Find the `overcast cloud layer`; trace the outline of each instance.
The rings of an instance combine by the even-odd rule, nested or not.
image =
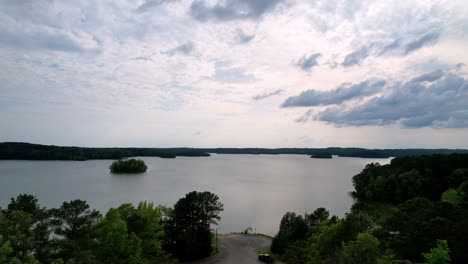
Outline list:
[[[0,141],[23,141],[62,145],[103,146],[285,147],[357,146],[364,147],[453,147],[468,148],[468,67],[468,4],[464,1],[376,1],[222,0],[57,1],[53,0],[25,1],[0,0]]]

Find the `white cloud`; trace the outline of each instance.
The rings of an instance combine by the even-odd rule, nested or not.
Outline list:
[[[350,127],[339,128],[319,122],[294,122],[304,113],[304,109],[279,108],[284,100],[305,90],[313,90],[322,95],[343,83],[358,83],[365,79],[408,80],[418,75],[436,70],[453,71],[456,64],[468,62],[466,51],[468,24],[468,6],[465,1],[342,1],[276,1],[264,4],[253,4],[248,1],[154,1],[15,1],[1,0],[0,8],[0,118],[8,121],[0,123],[1,140],[29,140],[47,143],[85,145],[134,145],[263,146],[304,146],[304,138],[313,138],[315,144],[374,146],[400,144],[398,138],[389,135],[401,134],[408,146],[435,146],[429,135],[451,135],[446,145],[468,147],[466,128],[441,129],[423,128],[401,129],[396,124],[373,128],[379,136],[365,132],[365,128]],[[366,46],[366,54],[350,67],[340,66],[346,56]],[[463,113],[453,112],[453,119],[445,120],[447,125],[454,120],[464,119]],[[35,136],[18,135],[27,128],[38,132]],[[353,137],[337,141],[337,135],[345,132]],[[466,68],[460,67],[456,74],[466,78]],[[276,94],[265,100],[251,100],[271,93]],[[306,71],[296,66],[301,57],[304,64]],[[437,32],[437,37],[424,41],[431,32]],[[65,129],[76,132],[65,135],[57,135]],[[319,113],[324,106],[317,106],[312,113]],[[315,54],[320,54],[317,60],[306,60]],[[379,143],[387,134],[390,142]],[[381,52],[393,42],[387,53]],[[57,124],[57,120],[66,120],[63,125]],[[355,101],[345,102],[352,106]],[[203,131],[195,136],[194,131]]]

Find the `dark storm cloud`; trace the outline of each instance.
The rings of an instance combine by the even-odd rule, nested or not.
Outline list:
[[[438,75],[430,73],[416,78],[408,82],[395,85],[390,91],[390,93],[372,98],[364,104],[353,107],[347,109],[343,107],[329,107],[316,115],[314,119],[341,126],[385,125],[397,123],[406,128],[435,127],[464,128],[468,127],[468,88],[467,81],[462,77],[454,74],[448,73],[437,79]],[[419,79],[423,81],[432,80],[437,80],[431,83],[423,82],[414,82],[415,79]]]
[[[362,61],[369,56],[369,50],[368,48],[363,46],[359,49],[351,53],[346,56],[341,64],[341,65],[345,67],[349,67],[360,63]]]
[[[206,1],[199,0],[193,2],[190,8],[190,13],[192,17],[200,21],[206,21],[210,20],[219,21],[227,21],[239,19],[256,19],[260,17],[277,6],[283,0],[257,0],[253,1],[249,0],[228,0],[212,5],[207,4]]]
[[[191,53],[194,49],[194,45],[192,42],[188,42],[186,43],[169,50],[165,52],[162,53],[173,56],[172,55],[180,54],[187,55]]]
[[[338,104],[348,100],[365,97],[380,92],[384,86],[386,82],[384,80],[370,81],[372,80],[367,80],[357,84],[343,84],[332,90],[328,91],[312,90],[308,90],[304,91],[297,96],[293,96],[288,98],[283,102],[282,107],[301,107],[316,106]]]
[[[253,100],[262,100],[269,97],[280,94],[284,90],[280,89],[272,92],[270,92],[264,93],[256,95],[257,96],[252,97]]]
[[[440,36],[439,32],[432,32],[424,35],[408,43],[404,46],[404,54],[406,55],[412,52],[425,46],[433,43],[438,40],[439,36]]]
[[[318,64],[317,59],[322,55],[319,53],[314,53],[316,54],[312,54],[309,56],[304,55],[297,63],[297,66],[301,68],[302,70],[307,71],[308,71],[315,66],[319,65]]]

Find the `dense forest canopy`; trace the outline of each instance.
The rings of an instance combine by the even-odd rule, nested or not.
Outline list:
[[[341,219],[335,216],[330,217],[326,209],[320,208],[309,214],[299,215],[289,212],[284,215],[281,221],[278,234],[274,237],[271,249],[286,263],[304,263],[377,264],[400,264],[420,263],[435,264],[456,263],[463,264],[468,262],[466,251],[468,247],[468,176],[468,155],[452,154],[415,157],[396,158],[388,165],[370,164],[359,174],[352,178],[358,200],[347,215]]]
[[[368,164],[361,173],[353,177],[353,184],[355,188],[354,194],[361,200],[369,200],[397,204],[415,197],[424,197],[434,201],[440,199],[443,192],[451,188],[456,188],[463,182],[468,180],[468,155],[456,154],[449,155],[438,155],[414,157],[396,158],[392,160],[390,164],[384,166],[374,163]]]
[[[0,144],[0,159],[13,160],[78,160],[101,159],[119,159],[138,156],[151,156],[165,158],[174,158],[178,156],[190,156],[201,157],[210,156],[209,153],[224,154],[266,154],[270,155],[283,154],[295,154],[313,156],[335,155],[345,157],[376,158],[383,158],[413,156],[437,154],[464,153],[468,154],[468,150],[462,149],[375,149],[353,148],[338,148],[334,147],[326,148],[278,148],[274,149],[260,148],[99,148],[67,147],[53,146],[25,143],[5,142]]]
[[[60,208],[48,209],[40,206],[37,198],[31,195],[22,194],[12,200],[5,210],[0,208],[0,263],[10,264],[67,263],[73,264],[82,263],[122,263],[144,264],[157,263],[174,263],[178,260],[192,260],[205,257],[211,254],[212,250],[210,226],[216,224],[220,220],[219,213],[223,210],[223,206],[216,195],[208,192],[190,192],[185,197],[180,199],[173,208],[157,206],[147,202],[140,202],[136,207],[131,204],[123,204],[116,208],[111,208],[103,217],[98,211],[90,209],[86,201],[78,200],[64,202]]]

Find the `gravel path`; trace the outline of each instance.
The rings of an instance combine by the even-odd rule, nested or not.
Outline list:
[[[271,243],[271,239],[267,237],[261,236],[231,234],[230,234],[223,235],[219,235],[219,239],[218,244],[219,252],[215,255],[196,262],[191,262],[194,264],[208,264],[215,263],[238,264],[254,264],[263,263],[258,260],[258,256],[257,252],[260,250],[269,249]]]

